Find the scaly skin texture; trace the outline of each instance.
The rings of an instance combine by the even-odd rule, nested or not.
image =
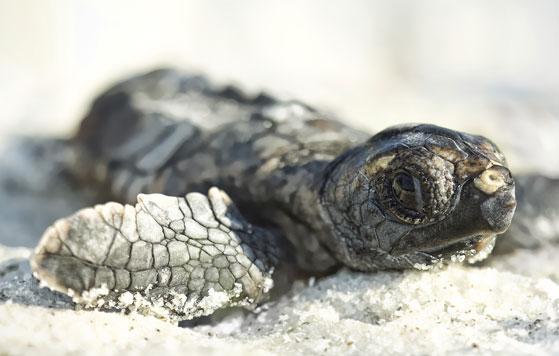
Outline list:
[[[81,210],[71,217],[57,222],[47,230],[31,262],[37,277],[56,290],[71,294],[80,303],[98,304],[98,295],[110,300],[106,307],[128,307],[126,299],[127,291],[140,291],[142,303],[164,306],[157,316],[175,319],[186,319],[210,313],[224,305],[246,305],[259,301],[272,286],[271,275],[279,253],[274,237],[267,231],[251,225],[242,218],[227,196],[216,188],[211,188],[207,197],[198,193],[190,193],[184,197],[171,197],[157,194],[139,195],[136,206],[109,203]],[[213,293],[219,293],[217,298],[206,298]]]
[[[299,102],[281,102],[262,95],[249,99],[230,89],[214,89],[206,82],[195,77],[181,76],[176,73],[163,71],[123,83],[97,99],[88,115],[83,121],[75,140],[81,151],[78,156],[79,172],[104,184],[112,197],[119,201],[134,202],[138,193],[160,193],[172,196],[181,196],[189,192],[205,192],[214,185],[225,191],[250,221],[268,228],[279,229],[294,247],[298,264],[309,271],[324,271],[337,263],[319,242],[314,222],[320,219],[317,193],[327,166],[344,151],[366,140],[368,135],[350,128]],[[182,107],[184,111],[171,116],[169,107]],[[211,121],[218,121],[217,125],[211,125]]]
[[[122,202],[134,202],[138,193],[160,193],[166,196],[141,196],[135,210],[112,203],[84,211],[59,222],[46,232],[33,259],[35,275],[57,290],[92,296],[91,289],[106,288],[115,301],[124,291],[138,291],[153,304],[157,296],[180,293],[196,303],[216,290],[227,294],[220,307],[240,301],[258,301],[267,290],[266,279],[277,264],[292,258],[299,269],[321,273],[341,264],[360,270],[423,268],[450,259],[482,260],[491,251],[496,235],[507,230],[515,209],[514,182],[501,152],[485,138],[428,125],[414,125],[390,128],[370,138],[367,134],[348,127],[324,114],[298,102],[277,100],[262,94],[251,98],[230,87],[217,90],[202,78],[182,75],[173,71],[158,71],[119,84],[96,100],[72,143],[77,156],[72,169],[83,179],[103,184],[106,194]],[[189,212],[198,225],[187,225],[188,212],[162,202],[194,192],[206,193],[213,185],[228,193],[247,220],[235,214],[241,226],[261,225],[251,235],[244,227],[237,231],[225,223],[223,231],[229,242],[222,246],[211,238],[221,216],[210,203],[205,211],[206,224],[195,217],[199,213],[190,203]],[[223,247],[233,241],[246,247],[228,259]],[[205,261],[190,250],[203,241],[207,244]],[[199,314],[186,312],[184,307],[172,309],[171,315],[184,319]],[[139,238],[119,237],[125,221]],[[204,202],[204,195],[187,195],[186,203],[195,198]],[[159,207],[152,212],[144,202],[150,201]],[[218,194],[214,187],[208,196],[211,203]],[[120,258],[114,265],[113,253]],[[285,257],[277,259],[280,249]]]

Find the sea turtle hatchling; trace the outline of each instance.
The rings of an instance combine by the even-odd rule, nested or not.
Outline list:
[[[97,183],[100,191],[116,201],[84,209],[53,224],[46,230],[30,261],[35,276],[52,289],[71,295],[76,302],[105,309],[131,309],[174,320],[188,319],[211,313],[219,308],[236,305],[251,306],[264,299],[286,265],[314,274],[324,274],[341,265],[364,272],[386,269],[426,269],[446,261],[480,261],[490,254],[497,236],[509,228],[516,207],[515,184],[502,153],[488,138],[424,124],[391,127],[372,136],[351,128],[300,102],[277,100],[264,94],[249,98],[233,87],[216,88],[201,77],[184,75],[172,70],[160,70],[122,82],[97,98],[69,145],[74,156],[69,169],[82,181]]]

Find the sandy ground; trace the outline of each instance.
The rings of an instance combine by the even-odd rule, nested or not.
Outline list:
[[[546,267],[559,250],[554,248],[542,253],[521,253],[493,259],[490,266],[478,267],[456,265],[432,272],[417,272],[364,274],[343,271],[322,280],[302,282],[280,300],[267,305],[256,314],[233,313],[212,326],[181,327],[149,317],[90,311],[76,311],[68,304],[50,308],[28,305],[36,302],[33,290],[39,288],[31,283],[25,260],[12,260],[10,269],[0,268],[0,300],[17,287],[33,292],[26,296],[0,305],[0,354],[92,354],[125,355],[143,353],[206,355],[227,353],[231,355],[302,354],[462,354],[466,353],[543,354],[559,353],[559,286],[556,272]],[[1,259],[26,255],[29,250],[1,248]]]

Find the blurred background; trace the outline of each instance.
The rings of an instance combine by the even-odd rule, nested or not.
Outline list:
[[[555,0],[477,0],[463,1],[441,0],[408,1],[404,0],[286,0],[278,1],[176,0],[158,1],[0,0],[0,137],[13,134],[69,135],[87,109],[93,97],[115,80],[159,66],[174,66],[207,74],[218,83],[234,82],[249,92],[265,89],[273,93],[297,98],[335,113],[355,126],[374,131],[391,124],[406,122],[429,122],[488,135],[500,144],[516,170],[536,170],[557,173],[559,165],[558,145],[559,123],[559,2]]]

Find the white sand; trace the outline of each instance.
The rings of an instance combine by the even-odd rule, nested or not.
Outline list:
[[[47,308],[10,303],[0,305],[0,354],[111,354],[120,355],[155,352],[165,354],[209,355],[213,353],[233,355],[260,354],[364,354],[454,354],[475,353],[538,354],[559,352],[559,285],[544,275],[558,280],[553,268],[553,255],[559,253],[559,248],[550,248],[542,252],[525,252],[494,258],[491,263],[498,268],[454,265],[434,272],[419,272],[362,274],[345,271],[308,285],[297,285],[294,291],[277,302],[267,304],[260,313],[253,315],[232,314],[216,325],[182,328],[146,316]],[[21,255],[26,252],[2,248],[0,256]]]

